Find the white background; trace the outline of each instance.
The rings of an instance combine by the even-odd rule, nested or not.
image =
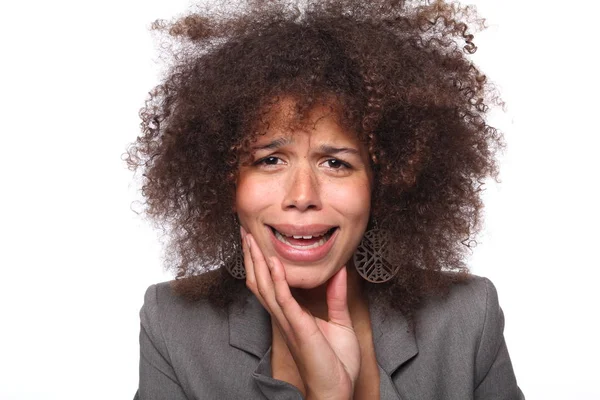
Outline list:
[[[188,8],[187,0],[25,1],[12,0],[0,3],[0,285],[0,399],[132,399],[137,383],[139,311],[146,286],[171,276],[162,272],[159,239],[148,223],[131,211],[137,187],[120,158],[125,148],[138,135],[138,112],[148,90],[158,82],[159,66],[155,63],[158,53],[148,27],[152,20],[170,17]],[[487,226],[470,263],[474,273],[490,277],[497,287],[506,317],[506,337],[519,383],[528,399],[600,399],[599,376],[598,249],[598,152],[599,78],[597,18],[598,7],[593,0],[567,3],[554,1],[482,0],[476,2],[482,15],[488,18],[489,29],[475,38],[480,49],[475,60],[502,91],[508,110],[494,115],[493,122],[504,131],[509,146],[502,160],[502,184],[491,183],[486,193]]]

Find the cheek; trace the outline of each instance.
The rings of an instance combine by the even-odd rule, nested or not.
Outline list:
[[[274,185],[273,182],[266,182],[255,177],[251,177],[241,176],[237,183],[236,192],[236,210],[239,216],[242,221],[251,224],[251,220],[259,217],[261,211],[273,204],[277,194],[277,185]]]
[[[341,213],[348,219],[354,223],[366,226],[370,213],[370,206],[371,198],[369,185],[357,183],[358,184],[346,185],[340,185],[333,190],[328,194],[329,202]]]

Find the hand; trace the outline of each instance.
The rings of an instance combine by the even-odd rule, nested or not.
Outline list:
[[[301,307],[292,295],[286,280],[284,267],[276,257],[271,257],[267,262],[252,236],[242,231],[244,256],[247,277],[246,284],[270,314],[272,320],[280,331],[298,368],[300,376],[305,386],[307,399],[351,399],[360,368],[360,349],[358,339],[352,325],[348,308],[347,297],[346,266],[342,267],[327,283],[327,291],[328,321],[313,316],[306,310]]]

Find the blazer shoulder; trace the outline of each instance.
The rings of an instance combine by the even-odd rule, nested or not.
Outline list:
[[[177,340],[187,335],[192,331],[196,331],[195,335],[202,335],[203,331],[207,335],[211,335],[226,329],[227,323],[227,310],[215,306],[207,299],[203,299],[191,301],[178,294],[174,288],[175,281],[169,281],[151,285],[146,291],[144,298],[144,303],[140,311],[141,326],[150,331],[155,332],[166,341]]]
[[[479,313],[484,313],[499,308],[497,291],[493,283],[487,278],[474,275],[470,275],[463,281],[453,283],[446,294],[425,299],[422,307],[422,311],[432,313],[441,312],[461,315],[466,318],[477,318]]]
[[[454,338],[457,343],[470,344],[475,353],[482,351],[481,344],[483,338],[494,343],[486,343],[486,345],[495,344],[495,349],[503,336],[504,322],[502,312],[499,305],[497,292],[495,287],[489,279],[472,275],[464,281],[453,284],[446,295],[426,299],[416,314],[417,332],[427,337],[433,335],[432,340],[441,340],[441,338]]]
[[[498,295],[496,288],[492,282],[487,278],[474,275],[470,275],[464,283],[456,283],[452,288],[450,294],[455,296],[458,304],[473,306],[478,305],[482,308],[481,309],[489,312],[499,308]]]
[[[222,279],[220,270],[213,270],[199,275],[188,277],[181,279],[168,281],[152,285],[147,289],[145,297],[145,303],[153,304],[154,301],[159,304],[161,308],[167,307],[179,307],[212,308],[216,311],[221,309],[210,301],[210,289],[218,280]],[[226,310],[226,307],[221,308]]]

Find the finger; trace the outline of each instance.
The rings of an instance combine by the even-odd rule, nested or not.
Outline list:
[[[336,324],[352,329],[352,322],[348,308],[347,295],[347,271],[344,265],[329,281],[327,287],[327,300],[329,321]]]
[[[246,272],[246,285],[252,290],[255,286],[255,281],[254,270],[252,260],[250,254],[249,248],[247,244],[247,233],[243,227],[240,227],[240,233],[242,237],[242,247],[244,263],[245,268]]]
[[[271,270],[271,274],[274,287],[275,299],[278,305],[290,326],[295,333],[296,337],[308,337],[320,331],[312,315],[302,308],[293,296],[286,279],[284,266],[277,257],[271,257],[269,261],[269,266]]]
[[[332,365],[340,361],[336,354],[335,345],[329,342],[318,324],[327,322],[315,319],[309,312],[302,308],[293,296],[287,282],[284,267],[280,260],[272,256],[269,261],[277,301],[290,326],[292,335],[295,339],[291,344],[289,340],[290,334],[282,333],[302,378],[304,382],[311,380],[309,376],[314,376],[315,372],[321,370],[324,365]]]
[[[251,256],[249,244],[248,239],[249,234],[242,230],[244,228],[241,228],[242,239],[242,245],[244,262],[246,273],[246,285],[257,298],[261,304],[265,307],[264,301],[261,297],[257,287],[254,264]]]
[[[271,315],[274,320],[279,326],[283,333],[290,333],[289,324],[275,298],[275,294],[273,284],[269,267],[260,249],[250,233],[246,237],[250,256],[252,262],[254,275],[256,280],[257,297],[260,299],[263,306]]]
[[[261,296],[265,298],[268,294],[269,289],[272,285],[267,265],[261,250],[260,249],[251,234],[247,234],[246,238],[248,251],[251,261],[257,288]]]

